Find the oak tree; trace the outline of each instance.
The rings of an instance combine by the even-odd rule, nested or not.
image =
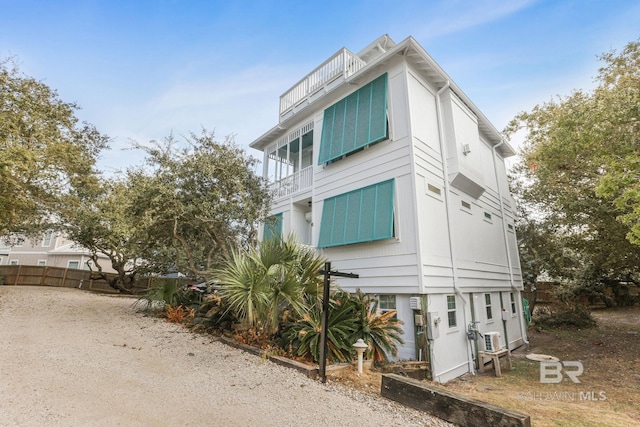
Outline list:
[[[80,122],[76,116],[77,104],[62,101],[56,92],[45,84],[20,72],[13,59],[0,60],[0,236],[16,233],[31,234],[39,231],[54,218],[62,199],[71,195],[81,195],[86,186],[96,185],[99,179],[95,164],[99,152],[107,147],[108,138],[97,131],[93,125]]]
[[[577,90],[567,96],[558,98],[520,114],[512,121],[506,130],[508,137],[523,129],[526,135],[521,160],[515,169],[519,197],[526,207],[528,218],[542,230],[553,230],[551,242],[555,256],[549,256],[545,270],[571,283],[575,295],[602,295],[604,287],[609,286],[617,293],[625,291],[622,282],[640,284],[640,42],[631,42],[620,52],[613,51],[600,56],[605,65],[599,71],[596,88],[592,91]],[[529,242],[525,241],[522,249],[526,255]]]

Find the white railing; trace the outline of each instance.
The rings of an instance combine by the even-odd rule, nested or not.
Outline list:
[[[288,91],[280,97],[280,114],[281,116],[332,81],[341,76],[347,78],[367,65],[358,56],[343,48],[306,76],[295,85]]]
[[[271,184],[274,191],[275,197],[276,199],[289,196],[305,189],[311,188],[313,181],[313,167],[310,166],[297,172],[278,181]]]

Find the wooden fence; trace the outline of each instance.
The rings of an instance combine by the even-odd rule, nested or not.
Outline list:
[[[0,285],[21,286],[46,286],[76,288],[101,292],[119,293],[120,292],[110,287],[104,279],[96,279],[91,277],[92,275],[90,271],[85,270],[43,266],[17,265],[10,265],[6,266],[0,266]],[[184,279],[172,279],[153,277],[149,277],[137,281],[133,289],[134,293],[142,293],[151,287],[158,286],[165,280],[178,280],[182,284],[191,283],[192,281]],[[107,274],[108,277],[115,277],[115,274]]]

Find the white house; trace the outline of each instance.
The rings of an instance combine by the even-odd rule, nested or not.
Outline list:
[[[23,265],[42,266],[89,270],[88,263],[92,263],[90,251],[81,247],[70,240],[62,233],[50,230],[43,233],[42,237],[24,239],[19,237],[15,238],[13,244],[9,243],[7,238],[0,237],[0,265]],[[107,256],[103,254],[98,254],[104,273],[115,273]]]
[[[264,233],[295,234],[301,242],[318,248],[332,263],[333,269],[359,274],[360,279],[336,279],[336,284],[348,291],[360,290],[377,295],[382,310],[396,309],[404,330],[405,345],[400,348],[399,359],[429,359],[433,380],[444,382],[476,369],[477,350],[483,350],[483,343],[468,339],[468,329],[475,326],[481,332],[500,332],[500,344],[512,349],[526,342],[526,326],[523,319],[521,297],[522,281],[514,227],[515,204],[509,192],[504,159],[516,153],[483,114],[412,37],[396,44],[385,34],[357,54],[343,48],[280,96],[279,123],[250,145],[264,153],[264,176],[269,178],[276,192],[271,224]]]

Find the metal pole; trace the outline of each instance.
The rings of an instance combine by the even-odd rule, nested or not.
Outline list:
[[[320,352],[319,369],[322,381],[322,383],[326,383],[326,364],[327,342],[327,331],[329,307],[330,276],[331,270],[331,262],[325,262],[324,269],[324,279],[323,298],[322,303],[323,307],[321,327],[321,335],[320,339],[321,341]]]

